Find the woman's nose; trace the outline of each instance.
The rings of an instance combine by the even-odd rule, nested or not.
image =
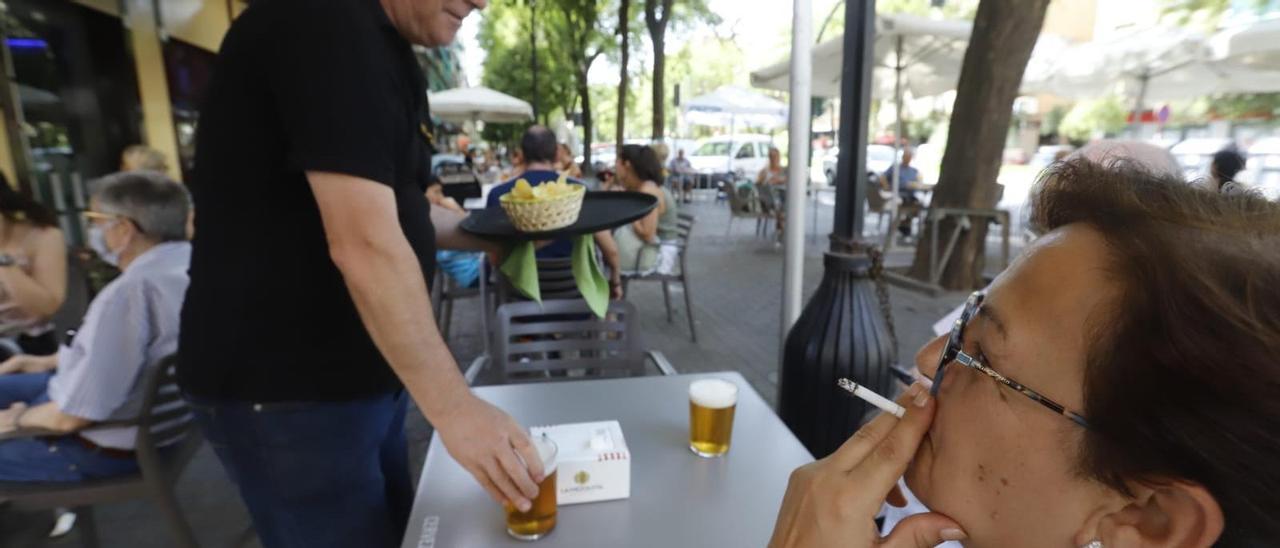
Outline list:
[[[943,335],[935,338],[920,348],[915,357],[916,366],[921,373],[930,379],[934,379],[939,362],[947,340],[947,336]]]

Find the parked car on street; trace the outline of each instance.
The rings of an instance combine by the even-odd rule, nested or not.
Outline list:
[[[772,143],[771,137],[764,135],[747,135],[742,135],[713,137],[700,141],[688,156],[694,170],[711,176],[713,180],[718,181],[731,179],[736,180],[751,178],[768,164],[768,151]]]
[[[867,146],[867,170],[869,174],[874,174],[877,178],[883,175],[894,164],[894,147],[886,145],[872,144]],[[822,160],[823,170],[829,184],[834,184],[836,177],[839,146],[830,148]],[[900,150],[897,157],[901,157]]]

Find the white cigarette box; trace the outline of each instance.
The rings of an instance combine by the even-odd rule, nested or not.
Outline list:
[[[538,436],[544,433],[558,446],[557,467],[557,505],[565,505],[630,498],[630,455],[618,421],[597,422],[555,425],[530,428],[532,435]]]

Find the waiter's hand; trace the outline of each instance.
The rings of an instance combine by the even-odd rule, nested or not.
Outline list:
[[[541,459],[523,427],[500,409],[472,395],[468,395],[440,422],[435,424],[450,455],[475,477],[495,501],[501,503],[508,502],[522,511],[527,511],[533,498],[538,495],[538,484],[545,478]]]
[[[888,537],[881,538],[874,519],[887,498],[899,506],[905,502],[895,486],[929,428],[936,406],[922,384],[917,382],[897,400],[908,410],[901,421],[888,413],[882,414],[855,433],[831,456],[799,468],[792,473],[769,548],[816,548],[829,546],[915,548],[932,547],[946,540],[959,540],[966,537],[957,523],[941,514],[932,513],[913,516],[899,523]]]

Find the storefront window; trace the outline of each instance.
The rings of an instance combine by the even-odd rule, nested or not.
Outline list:
[[[17,98],[24,121],[22,130],[27,139],[31,161],[30,173],[17,174],[28,179],[37,198],[62,213],[63,227],[72,243],[82,243],[77,211],[85,207],[84,181],[117,170],[121,151],[130,144],[141,142],[140,127],[141,115],[134,64],[130,57],[126,32],[119,18],[68,2],[55,3],[39,0],[6,0],[8,10],[4,28],[4,44],[13,60]],[[20,140],[10,139],[17,147]]]

